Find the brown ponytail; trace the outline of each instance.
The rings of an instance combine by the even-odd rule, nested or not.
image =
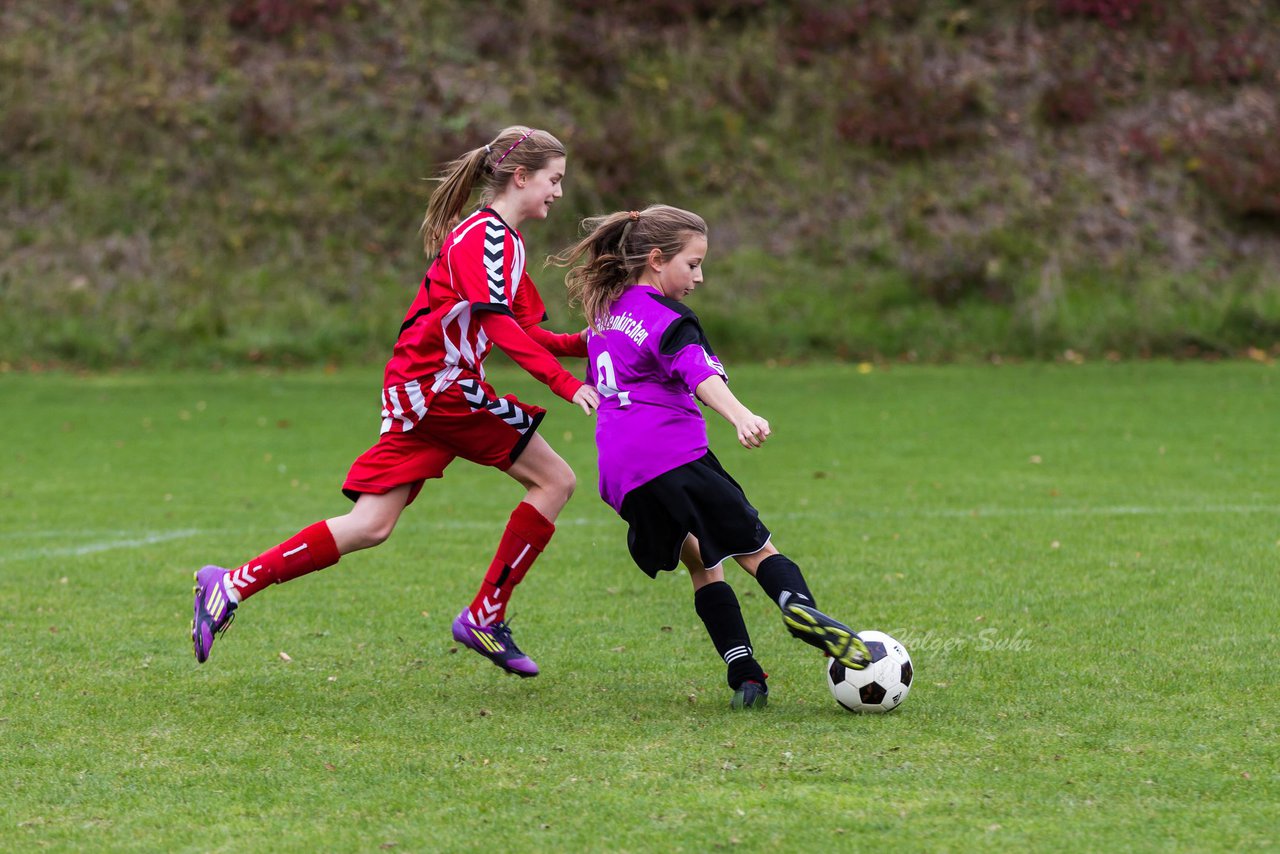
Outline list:
[[[570,304],[581,305],[587,324],[597,330],[611,307],[626,287],[637,282],[646,265],[650,251],[656,247],[664,258],[669,259],[679,253],[694,234],[707,235],[705,220],[696,214],[667,205],[653,205],[641,211],[622,211],[586,219],[581,223],[587,235],[574,245],[548,259],[550,263],[569,268],[565,278]]]
[[[565,156],[564,146],[549,132],[522,126],[511,126],[503,130],[487,145],[474,149],[447,164],[436,180],[439,184],[430,197],[421,228],[425,253],[430,257],[438,252],[444,239],[459,220],[478,183],[483,189],[480,204],[485,206],[512,179],[517,168],[523,166],[530,173],[542,168],[554,157]]]

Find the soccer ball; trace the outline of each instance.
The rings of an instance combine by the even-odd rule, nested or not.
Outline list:
[[[913,680],[913,667],[911,659],[904,646],[894,638],[883,632],[869,630],[857,632],[871,653],[872,663],[862,670],[847,668],[837,660],[831,659],[827,665],[827,684],[834,698],[846,710],[857,713],[873,713],[886,712],[895,708],[906,698]]]

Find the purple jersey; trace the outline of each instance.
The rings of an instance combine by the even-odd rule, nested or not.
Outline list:
[[[629,286],[611,308],[598,333],[593,330],[588,339],[587,384],[595,386],[601,394],[596,431],[601,497],[617,511],[628,491],[668,471],[702,457],[708,450],[706,425],[694,396],[695,387],[714,374],[728,379],[721,362],[713,354],[694,312],[649,285]]]

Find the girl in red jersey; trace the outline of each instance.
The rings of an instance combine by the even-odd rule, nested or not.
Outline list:
[[[555,393],[591,414],[599,403],[597,393],[563,368],[556,356],[586,356],[585,333],[554,334],[537,325],[546,319],[543,303],[525,268],[526,254],[518,226],[526,220],[544,219],[561,194],[566,161],[564,146],[548,132],[515,125],[449,164],[430,199],[422,227],[426,254],[434,258],[407,313],[384,374],[381,435],[377,443],[353,463],[342,489],[355,504],[349,513],[316,523],[233,570],[207,565],[196,573],[192,639],[197,662],[208,658],[214,639],[228,626],[240,602],[264,588],[337,563],[339,556],[385,542],[405,507],[415,499],[427,479],[439,477],[457,456],[505,471],[528,490],[511,515],[492,562],[473,601],[452,623],[453,637],[507,671],[523,677],[537,676],[538,666],[515,645],[504,617],[509,596],[554,534],[554,521],[575,489],[575,474],[535,430],[546,411],[511,395],[499,396],[486,380],[482,363],[494,344]],[[482,185],[481,208],[460,219],[477,185]]]

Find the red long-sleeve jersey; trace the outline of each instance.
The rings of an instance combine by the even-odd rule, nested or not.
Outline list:
[[[545,305],[525,268],[526,257],[522,236],[487,207],[466,218],[449,233],[424,279],[402,325],[393,352],[384,372],[382,432],[411,430],[426,414],[435,396],[462,378],[485,382],[483,362],[495,343],[515,362],[565,400],[571,400],[583,383],[563,368],[555,356],[586,356],[586,344],[578,334],[554,334],[537,325],[546,319]]]

